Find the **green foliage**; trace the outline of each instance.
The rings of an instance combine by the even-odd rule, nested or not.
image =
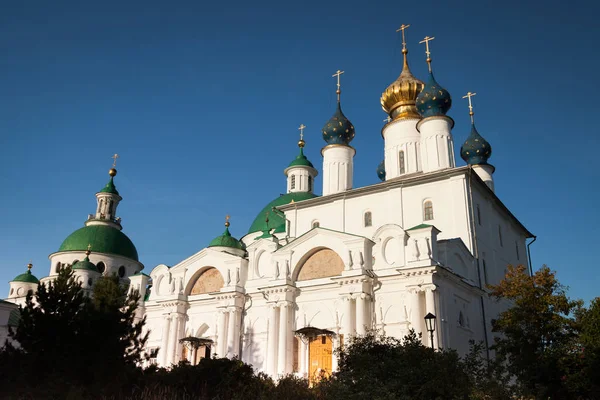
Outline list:
[[[339,370],[329,381],[324,382],[319,390],[325,398],[337,399],[344,398],[349,400],[370,398],[374,400],[469,399],[470,381],[465,371],[465,367],[455,351],[437,351],[422,345],[420,338],[412,330],[403,340],[378,335],[372,332],[352,339],[347,347],[337,350]]]
[[[545,266],[530,277],[524,266],[513,267],[509,266],[505,279],[498,285],[489,287],[492,291],[491,295],[498,299],[506,299],[512,301],[512,307],[500,314],[499,318],[493,322],[493,331],[498,334],[492,347],[496,352],[498,363],[505,366],[508,372],[515,377],[518,391],[521,395],[542,399],[555,398],[574,398],[568,384],[569,376],[579,363],[578,322],[573,316],[581,311],[582,302],[569,299],[564,288],[555,277],[555,273]]]

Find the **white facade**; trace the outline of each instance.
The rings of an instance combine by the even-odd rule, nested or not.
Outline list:
[[[219,245],[205,248],[174,266],[158,265],[147,276],[140,273],[144,266],[137,260],[123,255],[92,251],[88,260],[103,267],[99,273],[87,272],[79,277],[87,288],[101,274],[117,273],[142,295],[137,317],[147,319],[148,350],[159,350],[155,362],[166,368],[184,359],[194,363],[207,354],[238,358],[275,377],[292,373],[311,378],[319,371],[332,372],[338,364],[331,350],[351,337],[372,330],[402,338],[411,329],[423,334],[423,344],[430,345],[423,317],[430,312],[437,317],[433,340],[435,348],[454,348],[465,354],[470,340],[491,342],[491,320],[496,317],[501,307],[487,299],[485,285],[500,282],[508,264],[527,264],[526,239],[532,236],[501,202],[493,190],[492,167],[486,164],[456,167],[452,134],[453,120],[443,115],[419,119],[413,104],[420,86],[402,84],[408,73],[403,73],[384,96],[399,96],[405,114],[390,111],[391,121],[384,125],[386,181],[359,189],[352,186],[355,149],[346,144],[327,144],[323,149],[323,196],[284,203],[269,218],[282,218],[282,227],[247,233],[238,248]],[[317,170],[307,165],[292,164],[285,171],[288,196],[313,192]],[[117,203],[122,199],[115,193],[97,193],[98,209],[85,225],[104,225],[121,230],[120,219],[115,218]],[[85,258],[85,249],[50,254],[51,268],[48,280],[56,276],[58,268]]]

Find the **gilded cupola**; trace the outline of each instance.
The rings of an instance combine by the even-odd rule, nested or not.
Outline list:
[[[387,88],[382,94],[381,99],[381,104],[383,109],[393,120],[406,119],[421,119],[416,107],[416,100],[418,95],[424,88],[425,84],[414,76],[410,70],[407,57],[408,53],[404,35],[404,30],[410,25],[402,25],[398,31],[402,30],[403,42],[403,47],[402,51],[403,57],[403,68],[401,73],[397,79],[391,84]]]

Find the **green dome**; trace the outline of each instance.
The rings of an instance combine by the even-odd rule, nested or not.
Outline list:
[[[231,235],[227,226],[223,234],[219,236],[214,239],[209,243],[208,247],[217,247],[215,246],[223,247],[227,247],[241,250],[245,249],[242,243],[233,237]]]
[[[114,184],[113,178],[112,175],[109,181],[106,185],[106,186],[99,191],[102,193],[109,193],[119,195],[119,193],[117,190],[115,185]]]
[[[94,264],[89,261],[89,257],[87,255],[84,259],[73,264],[71,268],[74,270],[87,270],[97,272],[99,272],[97,268]]]
[[[89,243],[94,253],[102,253],[119,255],[139,262],[137,250],[131,240],[123,233],[119,230],[110,226],[104,225],[89,225],[75,231],[64,240],[57,252],[74,251],[87,251]]]
[[[285,221],[283,217],[277,213],[272,211],[273,207],[289,204],[292,200],[296,202],[317,197],[315,194],[308,192],[292,192],[280,196],[272,201],[263,208],[252,223],[247,233],[251,233],[261,231],[268,231],[272,229],[281,230],[285,231]],[[265,220],[268,212],[268,227]]]
[[[314,168],[313,164],[309,161],[305,155],[304,155],[302,146],[301,148],[300,146],[300,152],[298,156],[289,164],[288,169],[289,167],[300,166],[306,166],[312,168]]]
[[[28,271],[24,273],[19,275],[12,280],[12,282],[23,282],[30,283],[39,284],[39,282],[38,278],[33,275],[29,269]]]

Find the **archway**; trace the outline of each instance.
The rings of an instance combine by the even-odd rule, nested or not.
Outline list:
[[[344,263],[343,261],[336,252],[328,248],[322,248],[310,255],[302,265],[297,274],[296,280],[300,281],[316,279],[340,275],[344,269]]]
[[[210,293],[219,291],[224,285],[224,280],[220,272],[216,268],[212,267],[208,267],[200,271],[197,278],[191,280],[189,286],[188,284],[189,292],[188,290],[189,295],[194,295]]]

